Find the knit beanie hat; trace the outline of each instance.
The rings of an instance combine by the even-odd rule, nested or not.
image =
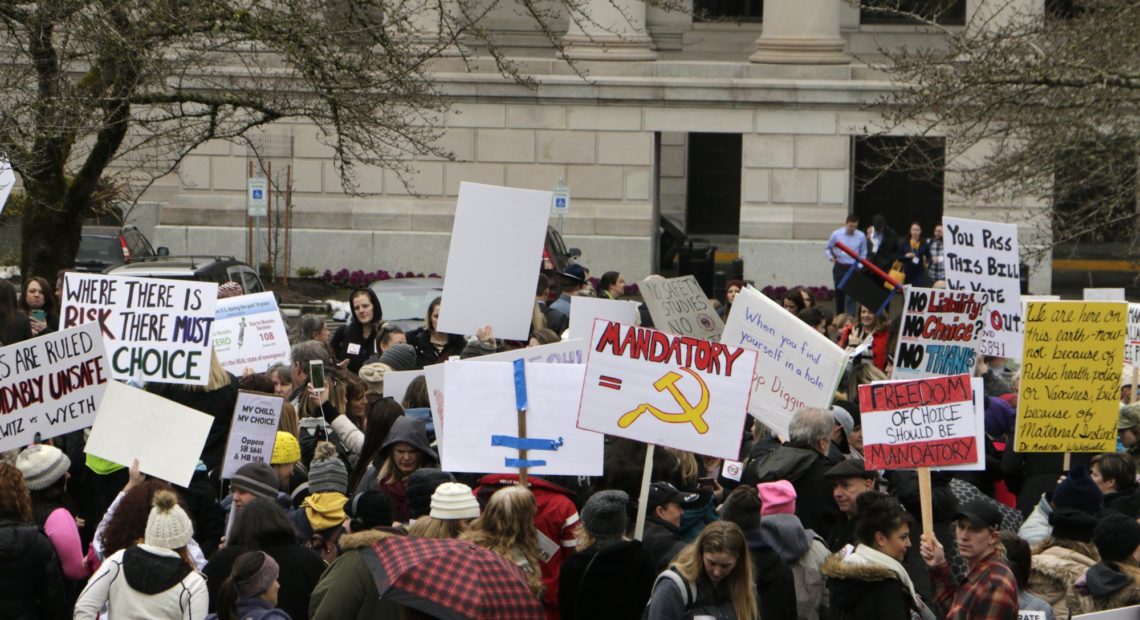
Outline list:
[[[347,492],[348,476],[346,468],[343,462],[337,455],[335,447],[330,442],[319,442],[316,447],[313,459],[310,465],[308,479],[310,491],[314,493],[332,492],[344,494]]]
[[[838,405],[832,405],[831,410],[836,423],[840,425],[844,429],[845,435],[850,435],[853,431],[855,426],[853,417],[851,415],[846,409]]]
[[[231,487],[251,493],[257,496],[276,501],[279,481],[275,472],[269,464],[260,462],[258,463],[248,463],[240,467],[231,480]]]
[[[404,343],[397,343],[388,347],[380,356],[379,361],[390,366],[393,371],[408,371],[416,369],[417,358],[415,348],[411,345]]]
[[[1103,561],[1120,562],[1130,557],[1140,544],[1140,523],[1131,517],[1119,514],[1114,514],[1105,517],[1097,524],[1093,532],[1093,541]]]
[[[270,465],[289,464],[301,461],[301,451],[298,439],[290,433],[283,431],[278,431],[276,437],[271,458]]]
[[[363,365],[357,373],[365,383],[367,392],[381,394],[383,393],[383,380],[385,373],[393,370],[392,367],[385,363],[376,362]]]
[[[434,492],[442,483],[454,481],[454,476],[437,468],[419,468],[410,475],[405,481],[405,490],[408,502],[410,518],[415,519],[429,514],[431,510],[431,499]]]
[[[627,506],[630,498],[626,492],[618,490],[606,490],[593,494],[584,505],[580,516],[586,531],[597,539],[619,539],[625,534],[627,527]]]
[[[335,527],[343,524],[347,517],[344,508],[349,499],[343,494],[338,492],[313,493],[306,497],[302,503],[306,516],[314,531],[320,531]]]
[[[262,563],[260,568],[251,576],[243,580],[235,580],[234,584],[240,598],[249,598],[256,597],[267,591],[277,579],[279,574],[279,565],[272,557],[260,551],[245,553],[237,559],[249,555],[262,555]]]
[[[28,447],[17,456],[16,465],[23,475],[26,487],[31,491],[47,489],[53,485],[63,477],[70,467],[70,460],[60,449],[49,445],[37,444]]]
[[[470,487],[461,483],[447,482],[438,486],[432,496],[430,516],[437,519],[446,520],[453,520],[474,519],[480,516],[479,505]]]
[[[797,494],[793,485],[788,480],[777,480],[779,481],[761,483],[757,484],[757,489],[762,505],[760,513],[762,517],[777,514],[795,514]]]
[[[148,517],[143,541],[148,545],[168,549],[178,549],[186,546],[192,537],[193,533],[193,527],[190,519],[184,510],[178,505],[176,497],[172,491],[160,490],[154,493],[152,501],[153,506]]]
[[[737,524],[745,532],[750,532],[758,529],[761,521],[761,501],[756,490],[750,486],[742,485],[735,488],[728,496],[721,508],[721,519]]]
[[[1052,499],[1055,508],[1073,508],[1089,514],[1096,514],[1099,510],[1104,496],[1089,475],[1085,465],[1074,465],[1069,474],[1057,487],[1053,492]]]
[[[1085,542],[1093,542],[1093,532],[1097,524],[1097,519],[1087,512],[1074,508],[1058,508],[1049,516],[1049,522],[1052,527],[1052,538],[1057,539],[1064,539]]]
[[[394,519],[394,509],[387,495],[379,491],[371,490],[356,494],[346,505],[346,514],[351,520],[350,524],[353,532],[363,531],[379,526],[392,526]]]

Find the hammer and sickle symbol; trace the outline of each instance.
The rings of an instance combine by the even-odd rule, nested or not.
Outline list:
[[[703,417],[709,405],[709,392],[705,383],[698,374],[687,368],[678,369],[688,374],[698,381],[701,389],[701,397],[695,405],[691,404],[676,384],[683,376],[677,372],[673,371],[668,372],[653,384],[655,389],[660,392],[668,391],[683,411],[679,413],[673,413],[664,411],[648,403],[644,403],[623,415],[618,422],[619,427],[626,428],[633,424],[642,414],[648,412],[656,418],[666,423],[675,424],[691,423],[696,431],[701,434],[707,433],[709,428]]]

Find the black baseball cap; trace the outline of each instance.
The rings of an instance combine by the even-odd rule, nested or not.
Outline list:
[[[648,496],[648,504],[647,508],[651,511],[655,508],[670,502],[676,502],[682,506],[689,506],[698,502],[701,496],[696,493],[686,493],[679,490],[671,484],[667,482],[655,482],[650,485]]]
[[[968,502],[961,506],[960,510],[953,515],[952,519],[957,520],[964,517],[977,527],[985,527],[997,530],[1001,530],[1002,516],[1000,510],[990,502],[980,499],[976,499]]]

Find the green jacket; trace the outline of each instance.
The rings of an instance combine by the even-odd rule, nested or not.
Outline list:
[[[345,535],[340,538],[341,554],[325,571],[311,596],[309,611],[311,620],[400,620],[400,605],[379,598],[374,577],[365,562],[364,555],[373,553],[371,546],[373,542],[394,534],[372,530]]]

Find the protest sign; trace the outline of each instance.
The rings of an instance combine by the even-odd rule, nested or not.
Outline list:
[[[1072,616],[1072,620],[1134,620],[1140,617],[1140,606],[1130,606],[1085,614],[1081,614]]]
[[[1085,288],[1083,291],[1083,299],[1087,301],[1126,301],[1125,288]]]
[[[611,322],[598,320],[595,325],[587,359],[578,424],[579,428],[731,460],[739,458],[740,441],[758,355],[753,350]]]
[[[424,375],[427,386],[432,420],[437,442],[437,451],[442,454],[444,443],[443,435],[444,431],[444,398],[445,378],[444,371],[445,363],[423,367]]]
[[[1135,366],[1140,364],[1140,304],[1129,304],[1128,308],[1126,344],[1125,355],[1125,363]]]
[[[746,287],[736,295],[721,343],[759,351],[759,360],[753,382],[749,412],[778,434],[786,435],[792,415],[802,407],[828,408],[847,362],[846,353],[829,339],[753,288]]]
[[[60,327],[68,328],[87,323],[98,324],[110,364],[112,378],[119,380],[139,379],[169,383],[203,385],[208,382],[210,368],[211,330],[215,315],[215,306],[218,286],[213,283],[114,276],[98,274],[70,273],[65,275]]]
[[[471,360],[444,363],[447,410],[448,444],[442,456],[442,468],[447,471],[462,472],[516,473],[523,465],[533,475],[598,475],[602,473],[603,435],[577,428],[578,401],[581,395],[584,366],[577,364],[526,364],[525,379],[527,399],[525,439],[519,437],[515,392],[513,364],[500,362],[478,363]],[[525,463],[519,460],[520,445],[528,451]]]
[[[639,288],[656,329],[669,333],[711,340],[719,338],[724,328],[723,322],[694,276],[689,275],[670,279],[650,278],[639,282]]]
[[[966,290],[983,294],[986,310],[985,324],[980,351],[980,355],[1015,358],[1021,353],[1024,328],[1020,295],[1020,276],[1018,234],[1016,225],[948,217],[944,217],[947,287],[954,290]]]
[[[460,186],[446,270],[446,277],[437,327],[440,332],[469,335],[485,325],[490,325],[496,337],[524,341],[528,338],[535,300],[535,293],[551,203],[551,192],[519,189],[463,182]]]
[[[423,370],[414,370],[412,371],[393,371],[385,372],[383,376],[383,393],[384,397],[390,397],[401,403],[404,400],[408,387],[416,378],[424,375]]]
[[[148,392],[113,381],[108,383],[85,449],[86,453],[125,466],[130,466],[133,459],[139,459],[141,472],[185,488],[189,485],[213,421],[212,416]]]
[[[867,470],[902,469],[972,464],[978,462],[977,413],[969,374],[904,381],[879,382],[859,386],[859,396],[864,442],[864,457]]]
[[[981,333],[985,323],[984,304],[980,293],[911,287],[905,291],[904,312],[894,360],[892,379],[908,379],[972,373],[978,352]]]
[[[280,396],[244,391],[239,391],[234,410],[229,434],[223,459],[222,479],[230,479],[243,464],[258,462],[270,463],[276,438],[280,416],[284,400]]]
[[[1022,364],[1014,449],[1019,452],[1112,452],[1116,447],[1122,368],[1121,358],[1126,329],[1127,305],[1119,302],[1060,301],[1056,302],[1030,302],[1027,306],[1024,355]]]
[[[16,178],[13,170],[8,160],[0,158],[0,212],[2,212],[8,198],[16,182]]]
[[[240,377],[246,367],[260,373],[275,364],[290,364],[290,346],[286,328],[273,293],[265,292],[219,299],[216,305],[216,318],[211,333],[214,349],[223,368]]]
[[[98,326],[89,324],[62,331],[51,333],[12,345],[0,348],[0,452],[32,444],[37,434],[46,439],[91,426],[110,378],[110,372]]]
[[[599,319],[628,324],[636,324],[638,316],[638,306],[637,302],[578,296],[573,296],[571,300],[571,309],[569,327],[569,338],[589,340],[595,319]]]

